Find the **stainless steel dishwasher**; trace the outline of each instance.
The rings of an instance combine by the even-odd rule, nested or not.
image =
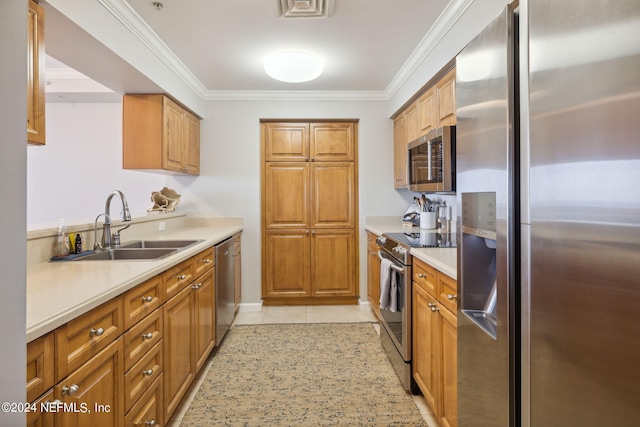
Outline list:
[[[233,249],[234,243],[232,238],[228,238],[214,247],[215,261],[215,278],[216,300],[216,346],[219,345],[234,319],[235,308],[234,305],[234,264]]]

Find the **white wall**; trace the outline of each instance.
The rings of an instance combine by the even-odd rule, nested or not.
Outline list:
[[[122,190],[128,201],[131,212],[143,214],[149,205],[151,192],[161,190],[167,177],[163,174],[126,170],[122,170],[122,103],[46,103],[46,128],[47,142],[45,146],[28,146],[27,184],[27,221],[29,228],[37,228],[44,224],[55,225],[58,218],[66,218],[69,223],[75,220],[94,220],[97,215],[104,212],[106,197],[114,189]],[[111,214],[117,219],[121,210],[121,203],[116,197],[111,204]]]
[[[414,195],[406,191],[393,190],[393,167],[392,122],[386,116],[386,102],[348,102],[256,101],[209,101],[201,130],[201,175],[197,178],[173,176],[167,179],[167,185],[183,194],[181,208],[192,211],[201,211],[223,216],[240,216],[244,218],[243,248],[243,303],[255,303],[261,301],[260,176],[260,119],[276,118],[280,119],[293,118],[319,119],[324,118],[344,118],[359,119],[359,168],[360,264],[360,299],[366,302],[366,241],[363,230],[364,216],[373,215],[402,215]]]
[[[2,217],[0,224],[0,233],[2,240],[0,247],[0,268],[2,272],[0,280],[0,347],[2,351],[2,362],[0,366],[0,402],[26,402],[25,382],[26,374],[26,305],[26,186],[25,182],[26,158],[26,108],[27,91],[26,87],[27,41],[27,1],[0,0],[0,56],[2,60],[0,84],[0,138],[2,150],[0,157],[0,198],[3,202]],[[0,412],[0,426],[15,426],[24,425],[25,413],[10,413]]]

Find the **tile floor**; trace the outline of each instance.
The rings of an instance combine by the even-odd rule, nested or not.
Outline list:
[[[362,307],[354,305],[343,305],[341,306],[268,306],[262,307],[261,311],[243,311],[241,307],[234,320],[234,325],[249,324],[298,323],[329,323],[378,322],[369,307]],[[181,420],[198,390],[210,366],[212,359],[211,357],[195,380],[182,403],[177,409],[172,418],[165,427],[179,427]],[[416,405],[429,427],[440,427],[435,415],[422,396],[412,396]],[[375,324],[376,329],[379,334],[379,326]]]

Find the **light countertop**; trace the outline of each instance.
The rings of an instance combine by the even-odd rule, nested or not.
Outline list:
[[[457,252],[456,248],[412,248],[410,254],[423,261],[454,279],[457,279]],[[365,217],[365,230],[369,231],[379,236],[384,233],[423,232],[438,232],[438,229],[428,230],[423,230],[418,227],[406,228],[402,226],[400,217],[381,217],[374,216],[370,217]],[[455,231],[455,225],[454,223],[451,230]]]
[[[27,322],[26,327],[27,343],[49,332],[175,265],[191,257],[242,230],[242,225],[207,225],[195,223],[178,230],[163,233],[161,238],[165,240],[204,239],[204,241],[180,251],[175,254],[160,260],[150,261],[75,261],[41,262],[27,266]]]

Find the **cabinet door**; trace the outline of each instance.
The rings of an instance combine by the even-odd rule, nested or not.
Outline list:
[[[183,139],[184,149],[183,167],[185,172],[192,175],[199,175],[200,169],[200,121],[196,116],[187,111],[184,111],[184,135]]]
[[[442,389],[441,398],[441,403],[438,414],[443,427],[457,427],[458,424],[457,419],[457,317],[445,308],[442,308],[439,312],[441,320],[441,349],[442,347],[441,362]]]
[[[335,123],[312,123],[310,126],[310,151],[311,161],[355,161],[355,145],[354,124],[351,122],[337,122]]]
[[[164,169],[183,172],[183,160],[184,156],[183,135],[185,134],[183,117],[184,111],[180,106],[168,98],[164,96],[163,113],[163,165]]]
[[[195,347],[194,336],[194,310],[191,298],[192,288],[188,286],[167,302],[164,306],[164,348],[165,368],[164,373],[165,411],[165,418],[169,419],[185,394],[195,375],[195,361],[193,356]]]
[[[241,285],[241,259],[242,261],[241,250],[240,235],[236,235],[234,238],[234,251],[233,256],[235,257],[234,262],[234,296],[235,310],[237,310],[241,301],[241,296],[242,292]]]
[[[265,237],[265,245],[263,249],[264,259],[264,284],[263,295],[267,297],[298,296],[310,296],[310,269],[309,230],[290,230],[284,231],[267,230]]]
[[[351,230],[312,230],[311,245],[311,280],[313,296],[357,296],[357,287],[355,281],[355,232]]]
[[[405,132],[406,142],[408,143],[417,139],[420,135],[418,111],[417,105],[418,106],[417,100],[415,103],[408,107],[404,113],[405,117]]]
[[[309,123],[263,123],[262,128],[264,141],[265,157],[266,161],[309,161]]]
[[[122,339],[119,338],[55,386],[55,396],[67,406],[83,412],[63,411],[56,413],[57,426],[72,427],[117,427],[122,426],[124,419],[124,401],[123,382],[124,374],[122,358]]]
[[[404,189],[408,188],[408,181],[407,168],[408,158],[405,128],[405,116],[401,115],[394,120],[394,188],[399,189]]]
[[[124,427],[139,427],[156,426],[160,427],[165,426],[164,421],[163,394],[163,374],[160,374],[159,378],[155,380],[153,384],[148,388],[144,394],[128,413],[125,418]]]
[[[264,199],[265,212],[265,225],[267,229],[279,228],[309,228],[309,163],[301,162],[294,163],[280,162],[267,162],[265,166]]]
[[[27,375],[27,401],[31,402],[33,401],[54,385],[54,333],[52,332],[27,344],[27,363],[26,367]]]
[[[424,135],[431,130],[437,127],[437,99],[435,90],[433,87],[428,90],[418,99],[420,135]]]
[[[440,352],[438,336],[439,324],[439,317],[436,312],[432,312],[430,304],[435,304],[436,300],[414,281],[413,292],[413,327],[412,331],[413,339],[412,345],[413,357],[413,376],[430,407],[435,409],[438,397],[438,360]]]
[[[46,405],[52,403],[54,400],[54,390],[50,389],[47,393],[42,395],[39,399],[33,401],[33,405],[35,405],[36,410],[28,412],[26,415],[26,427],[56,427],[55,417],[55,413],[52,411],[41,410],[41,405]]]
[[[381,263],[378,254],[379,247],[376,243],[376,235],[370,232],[367,232],[367,237],[368,243],[367,248],[368,252],[367,263],[367,269],[368,299],[374,312],[379,319],[380,316],[379,311],[380,289],[380,265]]]
[[[456,125],[455,85],[455,68],[450,71],[440,80],[436,86],[437,87],[438,105],[438,126]]]
[[[194,290],[195,312],[195,342],[196,372],[202,367],[215,344],[215,294],[214,269],[210,269],[202,276],[197,279],[193,285]]]
[[[319,229],[355,228],[355,199],[357,192],[355,181],[355,168],[353,162],[323,162],[311,164],[311,201],[310,205],[311,213],[311,228]]]
[[[44,34],[45,16],[45,10],[35,2],[30,0],[28,14],[28,41],[27,92],[28,100],[27,105],[28,109],[27,114],[27,134],[29,143],[44,145],[45,141],[45,42]]]

